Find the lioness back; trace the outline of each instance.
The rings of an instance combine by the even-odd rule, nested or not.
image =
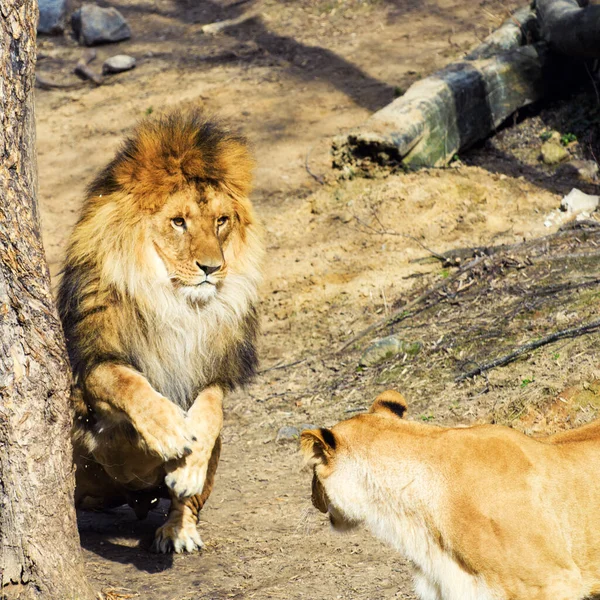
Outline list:
[[[505,427],[491,425],[462,428],[445,428],[403,420],[407,402],[389,392],[377,398],[369,414],[358,415],[329,429],[304,432],[301,439],[304,454],[314,466],[313,504],[328,515],[334,528],[347,529],[363,523],[378,537],[394,546],[415,565],[415,588],[423,600],[575,600],[600,592],[600,519],[597,508],[600,504],[600,427],[591,426],[556,437],[534,439]]]

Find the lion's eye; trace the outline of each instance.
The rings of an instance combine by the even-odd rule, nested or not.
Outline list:
[[[218,218],[216,222],[217,223],[217,227],[221,228],[222,227],[229,221],[229,217],[225,216],[222,216]]]
[[[173,226],[177,229],[183,230],[186,226],[186,222],[184,218],[182,217],[177,217],[170,220]]]

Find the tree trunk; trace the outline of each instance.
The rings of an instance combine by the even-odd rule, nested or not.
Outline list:
[[[541,27],[542,36],[548,43],[553,50],[569,56],[585,58],[600,58],[600,5],[592,5],[581,8],[575,0],[536,0],[536,8]]]
[[[50,290],[50,280],[41,239],[36,197],[35,129],[33,95],[37,2],[33,0],[0,0],[0,599],[88,600],[95,597],[85,580],[73,502],[74,482],[70,442],[69,371],[62,331]]]

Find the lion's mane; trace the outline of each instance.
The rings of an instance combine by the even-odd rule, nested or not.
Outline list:
[[[145,375],[156,390],[186,409],[200,390],[214,383],[228,390],[247,381],[256,369],[257,298],[262,250],[260,231],[248,199],[253,163],[245,140],[199,112],[177,113],[143,122],[126,141],[114,159],[92,183],[85,198],[81,217],[72,235],[58,292],[58,302],[76,387],[95,366],[106,361],[131,365]],[[234,244],[234,261],[229,261],[227,275],[218,294],[207,304],[193,304],[170,285],[156,282],[156,256],[149,247],[146,223],[149,217],[162,206],[167,197],[187,185],[208,186],[227,194],[233,203],[237,224],[236,234],[229,243]]]

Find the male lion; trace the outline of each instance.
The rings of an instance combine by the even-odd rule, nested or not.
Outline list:
[[[79,221],[72,234],[57,298],[74,376],[76,491],[76,505],[113,506],[128,502],[142,519],[159,495],[172,498],[168,520],[156,533],[153,549],[158,552],[191,551],[203,545],[196,527],[198,514],[211,491],[219,455],[223,393],[244,382],[255,372],[257,320],[256,307],[262,247],[258,226],[248,199],[253,164],[245,140],[193,111],[143,121],[114,158],[90,186]]]
[[[379,395],[368,414],[360,414],[329,429],[305,431],[301,437],[302,450],[314,467],[312,501],[319,510],[327,512],[334,529],[345,530],[362,524],[405,555],[413,563],[417,595],[423,600],[578,600],[600,592],[600,420],[571,431],[544,438],[533,438],[499,425],[447,428],[403,420],[407,405],[401,394],[391,391]]]

